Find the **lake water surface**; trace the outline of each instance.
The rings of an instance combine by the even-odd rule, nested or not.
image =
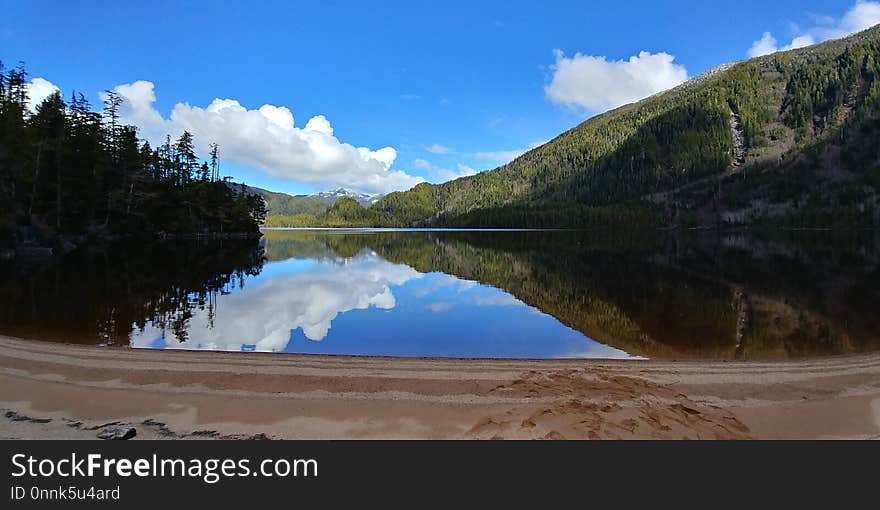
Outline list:
[[[839,235],[789,232],[782,235],[635,232],[266,230],[259,246],[240,241],[131,244],[81,250],[56,263],[8,263],[0,266],[0,333],[36,339],[143,348],[368,355],[485,358],[781,358],[850,353],[880,348],[880,244],[874,232]]]

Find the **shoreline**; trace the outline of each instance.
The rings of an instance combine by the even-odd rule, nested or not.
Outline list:
[[[63,439],[93,439],[101,426],[111,423],[135,426],[139,438],[444,439],[653,439],[782,439],[839,438],[880,439],[880,353],[788,361],[493,360],[441,358],[392,358],[256,353],[114,349],[36,341],[0,336],[0,438]]]

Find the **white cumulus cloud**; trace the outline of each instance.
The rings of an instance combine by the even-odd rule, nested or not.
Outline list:
[[[551,67],[553,74],[551,81],[544,89],[548,97],[554,103],[583,108],[592,113],[599,113],[625,104],[634,102],[682,83],[688,79],[688,72],[684,66],[675,63],[675,57],[665,52],[653,53],[644,51],[626,60],[609,61],[603,56],[595,56],[578,53],[569,58],[560,50],[555,50],[556,62]]]
[[[812,45],[816,43],[815,39],[810,34],[803,35],[793,38],[791,43],[780,48],[776,39],[770,32],[765,32],[760,39],[754,42],[748,53],[749,57],[756,57],[773,53],[779,51],[785,51],[804,47]]]
[[[769,32],[764,32],[759,40],[754,41],[748,52],[749,57],[756,57],[782,51],[804,47],[831,39],[840,38],[866,29],[880,23],[880,2],[859,0],[839,19],[829,16],[815,17],[817,24],[805,30],[796,29],[796,33],[791,42],[780,47],[776,38]]]
[[[35,112],[38,105],[51,95],[61,90],[60,88],[51,82],[41,77],[36,77],[25,84],[26,91],[29,99],[28,104],[28,108],[31,112]]]
[[[474,175],[478,172],[470,166],[459,163],[456,166],[458,171],[454,175],[453,179],[466,176]]]
[[[167,133],[176,138],[184,129],[193,133],[198,154],[208,154],[211,142],[219,144],[222,158],[242,166],[257,169],[272,177],[324,187],[345,187],[367,192],[388,192],[408,189],[425,180],[392,168],[398,153],[392,146],[376,149],[355,146],[341,141],[335,136],[330,121],[322,115],[310,118],[302,128],[296,126],[294,115],[288,107],[265,104],[257,109],[249,109],[233,99],[216,99],[204,107],[181,103],[175,104],[168,119],[154,108],[156,98],[153,82],[141,80],[113,88],[125,99],[121,109],[122,121],[141,127],[141,136],[153,143],[161,143]]]
[[[831,38],[840,37],[869,28],[880,23],[880,2],[858,0],[851,9],[846,12],[839,22],[834,26],[824,28],[820,27],[816,30],[822,38]]]
[[[754,41],[748,52],[749,57],[755,57],[772,53],[778,51],[778,46],[777,41],[770,32],[764,32],[761,39]]]

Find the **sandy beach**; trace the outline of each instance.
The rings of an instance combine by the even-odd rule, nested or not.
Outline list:
[[[778,362],[545,361],[374,358],[140,350],[47,343],[0,336],[0,438],[91,439],[109,422],[137,427],[138,438],[464,439],[468,438],[543,439],[764,439],[845,438],[880,439],[880,354]]]

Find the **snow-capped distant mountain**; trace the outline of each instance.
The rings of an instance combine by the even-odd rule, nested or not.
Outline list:
[[[377,201],[385,195],[381,194],[372,195],[364,193],[360,193],[346,188],[338,188],[338,189],[331,191],[318,192],[307,196],[309,197],[316,198],[325,201],[330,204],[334,204],[337,199],[345,197],[351,198],[357,201],[366,208],[377,202]]]
[[[383,194],[370,195],[343,188],[332,191],[321,192],[308,195],[293,195],[281,192],[275,192],[252,186],[245,186],[247,192],[261,196],[266,204],[269,215],[289,215],[304,214],[319,215],[327,211],[339,198],[348,197],[358,201],[363,207],[368,208],[384,196]],[[238,189],[239,184],[229,183],[233,188]]]

